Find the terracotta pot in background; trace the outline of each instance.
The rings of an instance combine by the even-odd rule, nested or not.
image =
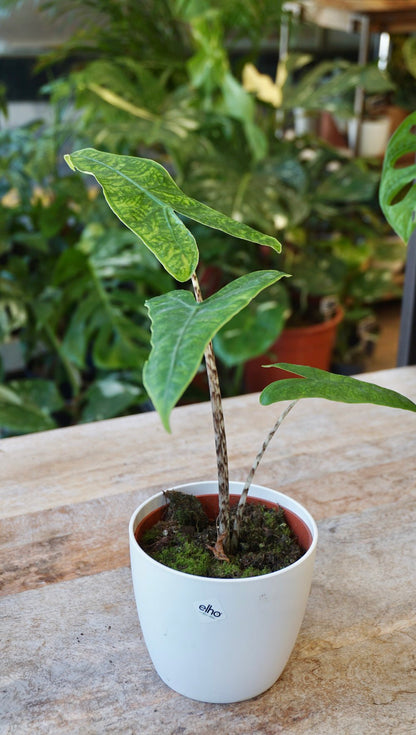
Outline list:
[[[348,146],[346,133],[342,130],[340,130],[338,123],[328,111],[323,111],[320,116],[319,132],[319,136],[328,143],[339,148],[347,148]]]
[[[387,113],[389,117],[390,121],[390,126],[389,133],[390,137],[409,114],[411,111],[394,105],[390,105],[387,109]]]
[[[265,368],[261,366],[277,362],[286,362],[320,368],[326,370],[330,369],[332,352],[335,341],[337,328],[343,317],[343,309],[339,306],[336,313],[330,320],[318,324],[301,327],[293,327],[284,329],[277,341],[271,347],[268,353],[247,362],[244,368],[244,384],[246,392],[257,392],[262,390],[273,380],[297,376],[275,368]]]

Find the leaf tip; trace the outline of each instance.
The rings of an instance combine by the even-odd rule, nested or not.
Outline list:
[[[270,405],[270,401],[267,396],[267,392],[265,395],[265,388],[260,394],[259,399],[260,405],[261,405],[265,406]]]
[[[267,236],[270,237],[265,244],[274,249],[276,253],[281,253],[282,249],[282,245],[280,241],[275,238],[271,236]]]
[[[76,169],[72,161],[71,156],[70,154],[65,154],[64,157],[64,159],[68,166],[74,171],[76,170]]]
[[[167,433],[171,434],[172,432],[170,424],[170,415],[165,413],[159,412],[160,417],[162,422],[162,424]]]

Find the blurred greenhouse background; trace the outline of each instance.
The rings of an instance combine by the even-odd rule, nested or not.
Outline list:
[[[399,119],[415,108],[415,44],[412,34],[392,35],[385,69],[380,62],[380,35],[372,35],[368,61],[358,64],[359,34],[327,30],[299,18],[289,3],[266,0],[218,0],[208,3],[197,0],[51,0],[47,2],[0,1],[1,178],[0,183],[0,437],[133,413],[151,408],[140,378],[151,342],[144,301],[174,285],[149,252],[116,219],[88,178],[74,174],[64,163],[63,155],[86,145],[113,152],[152,158],[165,165],[186,193],[282,240],[283,254],[267,253],[193,225],[202,252],[199,274],[205,293],[254,267],[275,267],[293,274],[291,279],[266,293],[217,336],[215,344],[227,396],[247,390],[245,366],[251,359],[267,354],[285,329],[330,320],[338,309],[342,315],[328,368],[351,373],[365,370],[378,333],[377,304],[400,301],[405,248],[390,230],[377,204],[383,152],[356,151],[348,135],[357,113],[354,107],[357,87],[363,91],[362,122],[388,122],[388,135]],[[207,397],[202,372],[185,399],[191,401]],[[247,343],[247,324],[257,324],[255,341]]]

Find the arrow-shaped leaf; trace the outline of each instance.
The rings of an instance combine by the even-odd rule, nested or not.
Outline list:
[[[88,148],[65,156],[65,160],[72,169],[93,175],[102,187],[109,206],[123,223],[132,230],[155,255],[169,273],[177,280],[183,282],[190,278],[198,263],[198,248],[193,237],[176,213],[186,216],[196,221],[236,237],[269,246],[280,252],[281,245],[276,239],[237,221],[189,197],[181,191],[164,167],[153,160],[107,153]]]
[[[388,144],[383,165],[379,195],[381,207],[389,223],[406,244],[416,226],[416,186],[414,182],[416,178],[416,164],[406,165],[397,165],[402,157],[409,154],[416,154],[416,112],[412,112],[400,125],[392,136]]]
[[[347,403],[367,403],[408,410],[416,412],[416,404],[406,397],[394,391],[355,378],[329,373],[321,369],[284,363],[278,363],[266,367],[276,367],[298,375],[305,379],[292,378],[280,380],[272,383],[263,390],[260,396],[261,405],[269,405],[276,402],[311,397],[325,398],[329,400]]]
[[[197,303],[189,291],[179,290],[151,299],[146,303],[152,322],[152,342],[153,346],[150,357],[144,368],[143,377],[145,387],[166,428],[169,429],[169,414],[195,375],[202,359],[205,348],[220,328],[251,301],[262,290],[282,278],[285,274],[275,271],[258,271],[246,275],[234,281],[203,302]]]

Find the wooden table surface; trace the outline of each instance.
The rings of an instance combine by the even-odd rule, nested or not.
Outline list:
[[[320,536],[314,578],[306,615],[295,649],[281,678],[269,691],[254,700],[230,705],[210,705],[189,700],[168,689],[155,674],[141,636],[130,579],[127,526],[131,513],[144,498],[176,482],[215,478],[215,461],[209,406],[203,403],[174,410],[171,436],[165,433],[156,414],[150,413],[0,441],[1,534],[1,604],[0,733],[10,735],[113,733],[119,735],[277,734],[350,735],[405,735],[416,732],[416,699],[415,650],[416,628],[415,559],[416,537],[416,415],[372,406],[351,406],[312,399],[300,402],[286,419],[257,473],[256,483],[281,489],[306,505],[318,521]],[[254,455],[282,406],[260,407],[257,394],[225,400],[231,479],[244,480]],[[416,366],[372,373],[366,377],[416,399]]]

